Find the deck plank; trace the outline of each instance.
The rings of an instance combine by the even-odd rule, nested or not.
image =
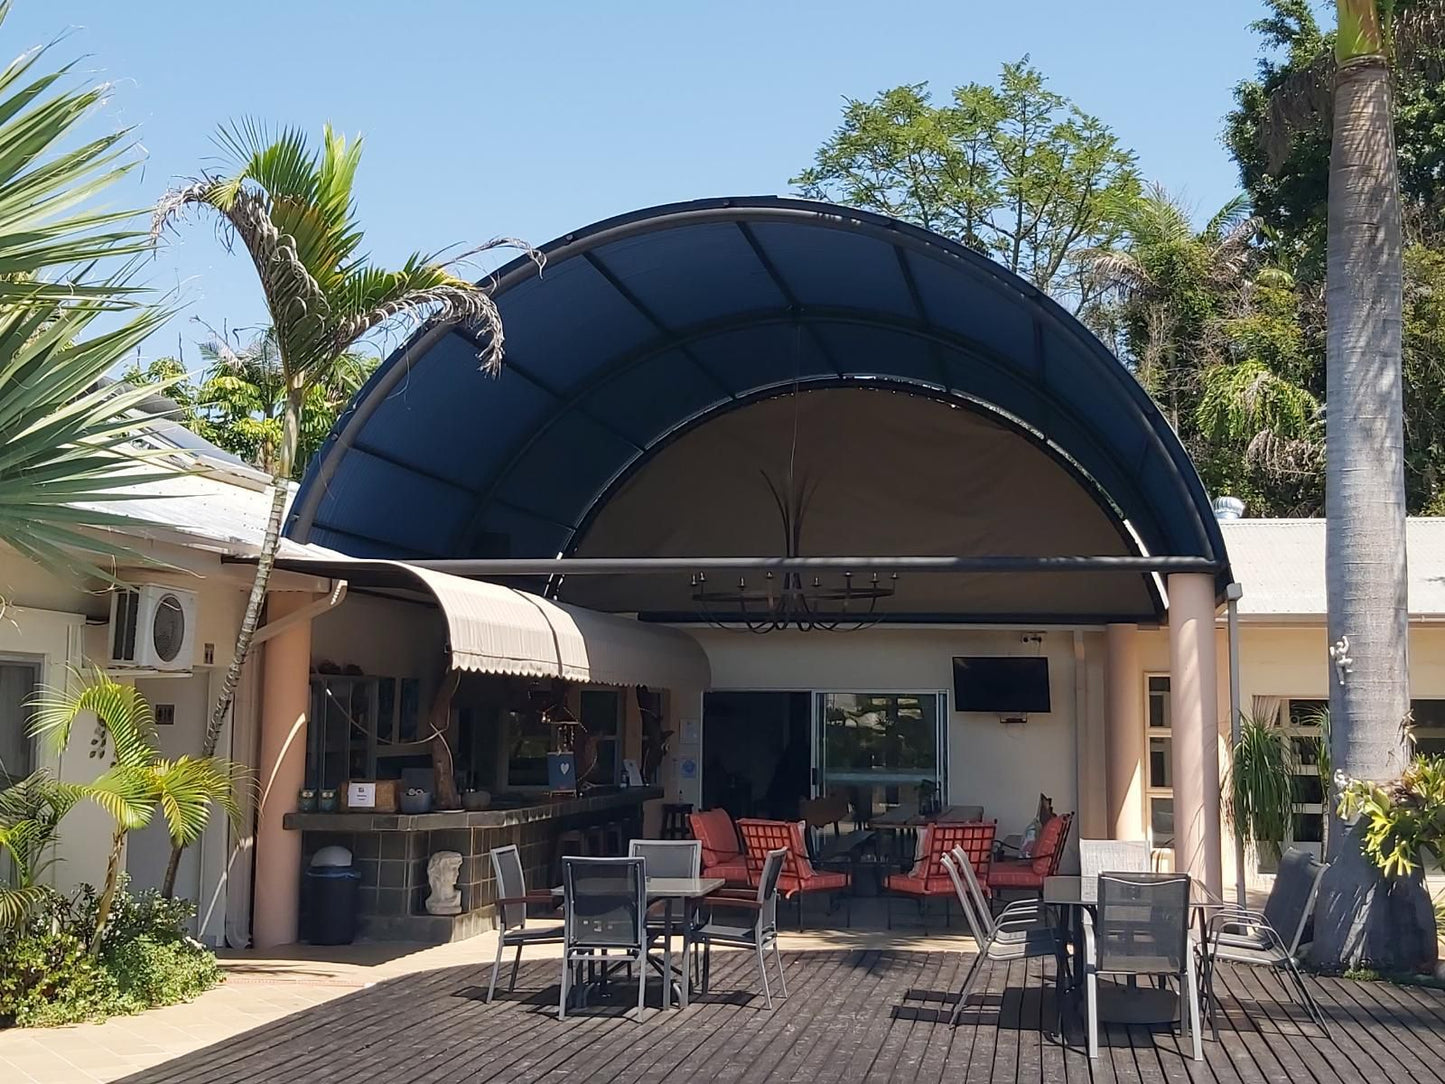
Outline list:
[[[559,965],[554,959],[524,962],[516,994],[482,1002],[490,966],[479,964],[401,976],[315,1006],[128,1078],[126,1084],[275,1084],[314,1080],[346,1080],[352,1084],[585,1081],[589,1084],[643,1084],[665,1081],[849,1084],[856,1080],[965,1084],[1019,1081],[1023,1084],[1408,1084],[1445,1082],[1445,991],[1308,976],[1331,1024],[1327,1037],[1273,987],[1273,977],[1226,965],[1218,971],[1219,1039],[1204,1038],[1205,1063],[1191,1062],[1188,1041],[1168,1028],[1105,1028],[1098,1060],[1091,1062],[1073,998],[1065,1010],[1065,1043],[1056,1041],[1051,961],[988,965],[959,1027],[948,1027],[951,999],[972,956],[961,952],[837,949],[783,954],[790,996],[764,1009],[754,959],[746,952],[716,953],[712,992],[684,1012],[658,1010],[658,983],[649,983],[649,1009],[641,1022],[622,1015],[634,1002],[625,983],[561,1023],[556,1018]]]

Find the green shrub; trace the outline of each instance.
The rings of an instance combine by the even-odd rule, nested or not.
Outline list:
[[[190,937],[184,925],[195,909],[187,900],[166,900],[153,890],[133,895],[120,888],[116,894],[110,920],[97,957],[89,955],[88,946],[97,916],[97,892],[86,885],[72,898],[50,892],[21,925],[0,933],[0,1026],[53,1026],[136,1012],[189,1000],[223,980],[212,951]]]
[[[203,946],[187,941],[158,941],[146,935],[119,944],[103,954],[103,964],[117,984],[121,994],[141,1009],[184,1002],[217,985],[222,977],[214,955]]]
[[[51,1026],[95,1019],[132,1010],[109,969],[88,955],[86,943],[68,932],[27,930],[0,941],[0,1021],[20,1026]]]

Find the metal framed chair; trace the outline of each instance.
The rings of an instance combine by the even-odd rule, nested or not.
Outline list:
[[[1098,1056],[1098,976],[1165,976],[1178,980],[1179,1019],[1183,1027],[1187,1001],[1193,1060],[1202,1061],[1199,985],[1196,981],[1195,956],[1189,939],[1191,878],[1186,874],[1106,873],[1100,874],[1096,922],[1084,911],[1085,972],[1089,1058]]]
[[[1057,930],[1039,922],[1017,923],[1002,916],[996,920],[992,915],[968,861],[956,862],[953,855],[945,855],[939,861],[952,883],[961,908],[978,947],[978,953],[965,975],[950,1021],[952,1027],[958,1024],[973,984],[985,962],[1005,962],[1053,956],[1056,966],[1056,1008],[1058,1015],[1058,1031],[1062,1035],[1062,1010],[1067,969],[1066,943]]]
[[[642,858],[645,864],[645,877],[655,877],[695,879],[701,876],[703,845],[699,840],[657,840],[635,839],[629,843],[629,857]],[[665,902],[656,902],[651,905],[648,912],[647,930],[651,942],[661,938],[666,933]],[[691,922],[694,932],[699,924],[694,916],[685,914],[681,917],[684,923]]]
[[[714,910],[734,910],[751,913],[751,922],[743,925],[733,925],[711,920],[698,929],[696,936],[703,947],[703,968],[702,989],[705,994],[709,989],[711,950],[713,943],[754,949],[768,1009],[773,1007],[768,978],[765,952],[771,947],[778,968],[781,995],[787,997],[786,981],[778,945],[777,928],[778,883],[788,851],[785,847],[767,852],[764,859],[755,900],[732,898],[716,900]]]
[[[974,864],[962,846],[953,848],[950,855],[973,902],[985,933],[990,939],[1017,940],[1023,937],[1032,928],[1059,929],[1059,925],[1051,909],[1039,900],[1026,898],[1011,902],[995,913],[978,878]]]
[[[517,845],[508,845],[491,850],[490,856],[499,897],[496,901],[498,934],[498,943],[486,999],[488,1003],[493,1000],[502,955],[506,948],[515,947],[516,951],[508,991],[515,989],[523,946],[531,944],[558,943],[564,940],[563,925],[528,926],[527,908],[530,903],[555,907],[556,901],[551,892],[528,893]]]
[[[1091,880],[1106,872],[1150,872],[1152,868],[1152,853],[1148,840],[1079,839],[1079,843],[1080,877],[1086,880]]]
[[[1285,985],[1286,993],[1303,1007],[1314,1023],[1327,1033],[1327,1026],[1322,1010],[1306,986],[1295,959],[1313,909],[1319,883],[1327,867],[1308,851],[1292,848],[1282,855],[1272,888],[1262,912],[1228,905],[1211,917],[1203,957],[1203,989],[1212,1029],[1217,1035],[1216,1012],[1219,1002],[1213,991],[1214,970],[1219,960],[1265,968],[1287,975],[1294,988]]]
[[[565,941],[558,1018],[565,1019],[568,999],[574,985],[582,986],[582,965],[601,965],[603,977],[613,967],[636,965],[638,990],[637,1014],[640,1020],[645,1007],[646,961],[648,938],[646,927],[646,877],[643,858],[568,858],[563,863]]]

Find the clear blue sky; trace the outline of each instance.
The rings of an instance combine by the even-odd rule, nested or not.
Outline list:
[[[1028,54],[1057,90],[1108,122],[1137,153],[1142,171],[1207,213],[1237,192],[1237,175],[1218,138],[1235,83],[1252,72],[1258,45],[1246,26],[1262,12],[1260,0],[1052,0],[832,3],[738,0],[727,4],[656,0],[477,2],[458,0],[250,0],[239,5],[176,6],[159,0],[20,0],[2,32],[10,55],[73,27],[56,55],[87,54],[87,68],[116,87],[97,124],[136,125],[148,159],[126,194],[140,207],[214,157],[211,136],[220,122],[247,114],[318,131],[324,121],[367,138],[357,197],[371,254],[390,263],[407,253],[513,233],[538,244],[609,215],[658,203],[707,196],[790,192],[789,182],[836,125],[843,96],[866,97],[898,83],[928,80],[940,92],[968,80],[992,81],[1001,63]],[[198,222],[170,241],[151,268],[153,285],[178,289],[186,308],[145,350],[147,357],[174,352],[178,333],[193,364],[200,330],[188,316],[240,327],[264,322],[264,311],[248,260],[226,252],[208,223]]]

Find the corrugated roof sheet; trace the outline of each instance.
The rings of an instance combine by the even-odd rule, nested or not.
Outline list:
[[[1323,618],[1326,611],[1325,562],[1325,521],[1321,519],[1240,519],[1221,523],[1234,574],[1244,591],[1238,607],[1243,617]],[[1409,610],[1412,616],[1445,616],[1445,517],[1411,517],[1407,524]]]

